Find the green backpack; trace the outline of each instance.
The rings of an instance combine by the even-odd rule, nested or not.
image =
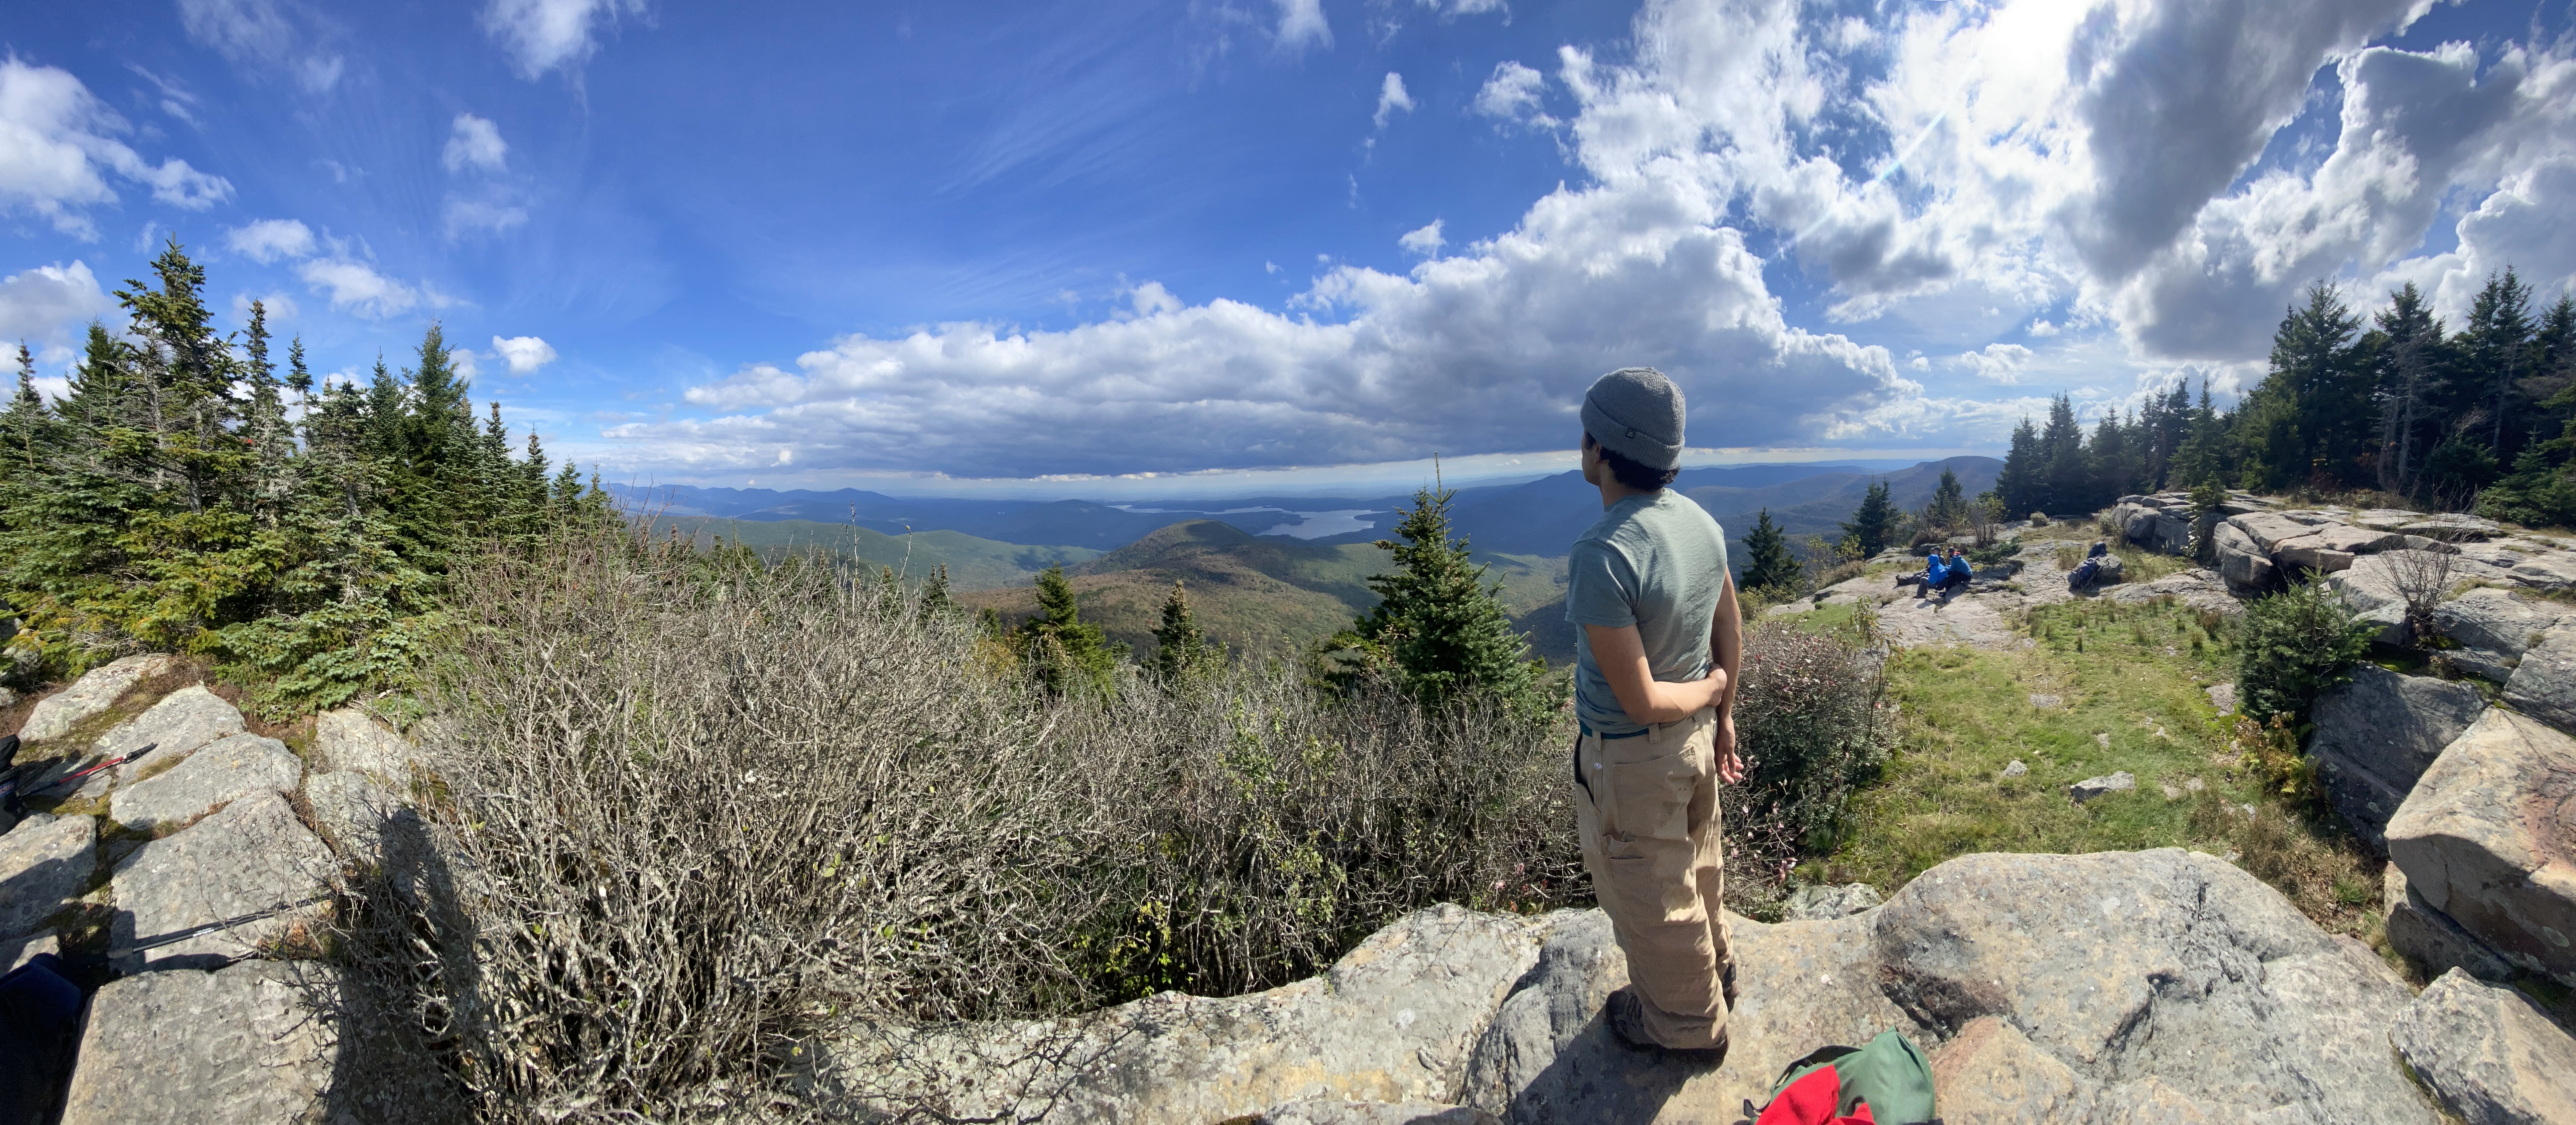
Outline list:
[[[1773,1085],[1771,1098],[1759,1111],[1749,1100],[1744,1103],[1745,1125],[1806,1125],[1811,1121],[1839,1121],[1853,1117],[1857,1103],[1867,1102],[1866,1115],[1856,1118],[1880,1125],[1939,1125],[1929,1062],[1916,1046],[1895,1031],[1886,1031],[1861,1048],[1829,1045],[1791,1063]],[[1832,1074],[1801,1083],[1819,1071]],[[1797,1094],[1786,1094],[1792,1086],[1800,1087]]]

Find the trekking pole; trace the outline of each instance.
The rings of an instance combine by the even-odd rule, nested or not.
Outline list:
[[[148,744],[121,757],[101,762],[73,773],[21,790],[21,784],[25,779],[23,774],[0,781],[0,802],[13,802],[92,775],[103,770],[115,767],[139,758],[157,747],[157,742]]]
[[[110,949],[105,956],[111,961],[152,949],[249,924],[327,901],[329,895],[318,895],[297,902],[285,903],[231,918],[203,924],[178,931],[139,939],[129,946]]]

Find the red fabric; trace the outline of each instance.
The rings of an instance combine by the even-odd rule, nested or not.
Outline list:
[[[1876,1125],[1866,1102],[1855,1102],[1853,1115],[1837,1117],[1836,1110],[1840,1098],[1839,1075],[1831,1066],[1823,1066],[1806,1074],[1782,1090],[1760,1114],[1755,1125]]]

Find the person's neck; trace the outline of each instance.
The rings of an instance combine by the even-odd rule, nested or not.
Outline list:
[[[1608,472],[1605,466],[1598,484],[1602,499],[1602,507],[1606,510],[1621,501],[1632,496],[1648,495],[1652,492],[1661,490],[1644,490],[1631,488],[1618,480],[1615,475]]]

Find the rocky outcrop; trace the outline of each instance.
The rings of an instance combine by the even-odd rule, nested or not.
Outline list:
[[[356,708],[345,708],[316,715],[314,748],[323,769],[334,771],[363,771],[398,783],[408,781],[413,767],[420,761],[420,751],[411,741],[381,725]]]
[[[2102,596],[2113,602],[2123,604],[2140,604],[2168,599],[2197,612],[2213,612],[2230,617],[2242,614],[2245,604],[2231,594],[2225,581],[2216,571],[2195,568],[2178,572],[2148,582],[2124,584],[2106,591]]]
[[[238,709],[199,684],[174,691],[133,720],[119,726],[97,740],[92,752],[112,759],[151,745],[150,753],[117,769],[117,783],[129,784],[213,742],[245,731],[244,719]]]
[[[171,657],[154,654],[121,658],[85,674],[68,687],[37,703],[17,733],[26,743],[62,738],[78,722],[107,711],[123,694],[141,680],[164,672],[176,665]]]
[[[2554,626],[2521,655],[2505,684],[2505,701],[2527,713],[2561,728],[2576,729],[2576,628]]]
[[[1787,897],[1786,913],[1788,920],[1831,920],[1856,914],[1881,905],[1884,899],[1873,886],[1865,883],[1854,883],[1845,885],[1811,885],[1798,887]]]
[[[320,1121],[319,1104],[332,1081],[336,1056],[336,982],[329,968],[313,963],[244,962],[215,972],[179,970],[146,973],[106,984],[92,998],[61,1122],[65,1125],[133,1125]]]
[[[2434,981],[2397,1022],[2390,1035],[2396,1050],[2449,1112],[2475,1125],[2517,1125],[2528,1122],[2576,1122],[2576,1041],[2514,989],[2485,986],[2456,968]]]
[[[259,792],[238,800],[175,835],[148,843],[117,865],[112,884],[116,912],[110,939],[115,947],[281,906],[307,903],[305,912],[284,914],[155,949],[118,966],[128,972],[163,963],[189,965],[256,955],[263,941],[285,936],[303,917],[309,916],[331,869],[331,854],[296,818],[286,799],[274,792]]]
[[[294,791],[303,774],[302,761],[277,740],[245,733],[225,737],[195,752],[169,771],[113,791],[110,818],[127,828],[144,831],[183,824],[235,800],[257,793],[288,793]]]
[[[87,889],[96,865],[96,824],[88,817],[53,818],[38,813],[0,837],[0,937],[23,935],[33,931]]]
[[[2384,930],[2389,947],[2410,958],[2430,975],[2458,968],[2484,980],[2510,980],[2514,968],[2483,943],[2412,890],[2401,867],[2392,862],[2383,868],[2383,908]]]
[[[2376,847],[2384,845],[2384,828],[2419,780],[2449,745],[2467,730],[2487,708],[2484,698],[2472,685],[2425,676],[2404,676],[2368,663],[2354,666],[2351,682],[2322,696],[2315,707],[2308,753],[2318,761],[2320,776],[2337,811]]]
[[[1763,1100],[1783,1065],[1825,1043],[1857,1044],[1892,1028],[1932,1051],[1947,1119],[2079,1122],[2229,1120],[2425,1123],[2436,1120],[2389,1050],[2387,1028],[2408,1008],[2409,992],[2370,954],[2321,932],[2274,890],[2217,858],[2171,850],[2079,856],[1987,855],[1958,858],[1924,873],[1881,907],[1837,919],[1769,924],[1733,920],[1740,992],[1727,1061],[1715,1069],[1620,1044],[1600,1020],[1604,999],[1627,982],[1626,962],[1597,910],[1519,920],[1443,908],[1410,916],[1364,944],[1323,976],[1260,995],[1221,1000],[1158,996],[1083,1019],[924,1030],[852,1028],[821,1043],[811,1081],[859,1103],[907,1092],[930,1097],[951,1117],[1028,1111],[1053,1094],[1054,1121],[1204,1122],[1347,1100],[1475,1108],[1512,1123],[1735,1121],[1745,1099]]]
[[[1417,1102],[1384,1103],[1325,1098],[1300,1100],[1257,1115],[1229,1120],[1221,1125],[1499,1125],[1499,1120],[1489,1113],[1475,1108]]]
[[[2390,858],[2404,870],[2413,893],[2518,967],[2576,985],[2576,838],[2576,740],[2527,717],[2498,709],[2489,711],[2440,754],[2387,825],[2386,838]]]
[[[2505,684],[2525,652],[2569,614],[2566,607],[2501,588],[2475,587],[2439,604],[2433,613],[2436,631],[2463,647],[2445,654],[2457,668]]]

